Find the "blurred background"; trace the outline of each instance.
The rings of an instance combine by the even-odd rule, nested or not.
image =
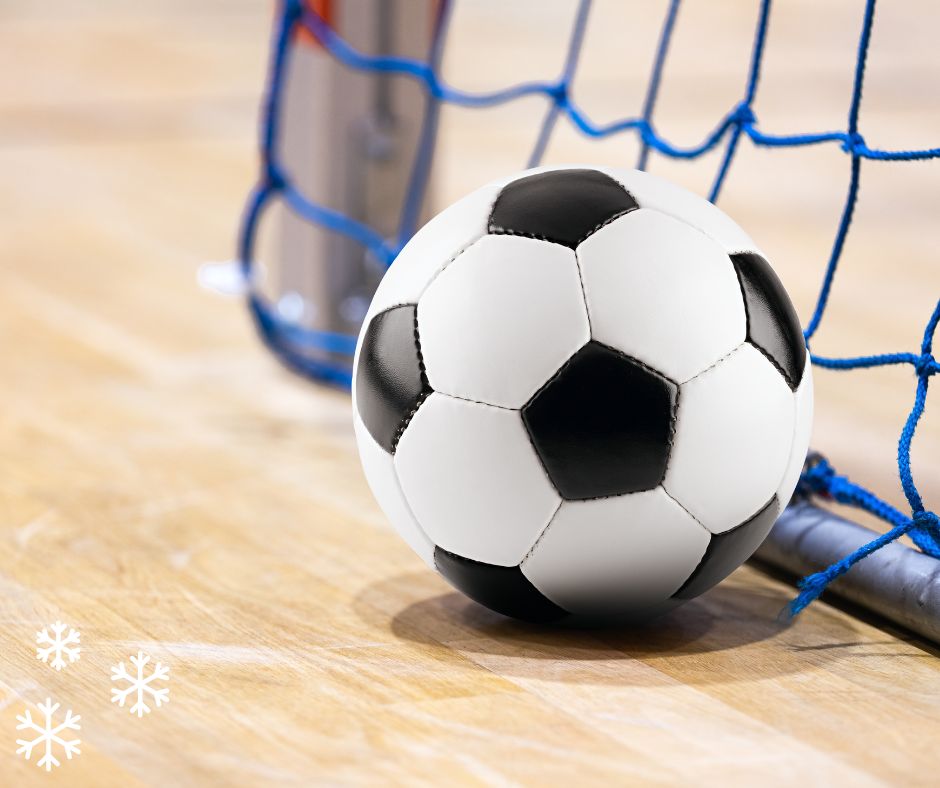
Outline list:
[[[257,174],[257,118],[274,7],[260,1],[66,2],[47,4],[8,0],[0,6],[0,227],[7,378],[15,389],[4,418],[50,436],[50,462],[76,422],[98,418],[93,406],[104,388],[120,390],[118,368],[128,364],[151,375],[155,410],[172,407],[174,393],[223,387],[262,399],[281,393],[283,419],[305,413],[304,382],[291,380],[262,351],[240,306],[196,288],[197,266],[232,256],[240,211]],[[828,312],[812,348],[828,356],[915,350],[940,289],[939,161],[916,163],[864,163],[858,208]],[[849,158],[835,143],[796,150],[759,149],[744,140],[719,203],[760,243],[787,284],[804,322],[810,315],[848,186]],[[774,6],[756,109],[760,129],[777,133],[844,129],[862,10],[860,2],[791,0]],[[701,141],[743,92],[757,3],[714,1],[686,3],[680,12],[656,112],[656,127],[676,145]],[[925,0],[879,6],[860,122],[868,145],[886,148],[928,147],[939,142],[940,12]],[[449,84],[476,91],[558,74],[575,10],[574,1],[457,2],[442,67]],[[817,372],[817,419],[813,442],[839,469],[901,504],[895,464],[896,440],[913,395],[914,377],[907,367],[848,373]],[[573,95],[596,122],[639,112],[666,2],[596,2]],[[485,111],[444,106],[428,209],[433,212],[480,184],[524,165],[546,107],[543,99],[533,98]],[[560,122],[545,160],[633,165],[639,152],[635,134],[624,134],[596,143]],[[940,487],[940,422],[928,416],[913,449],[915,475],[929,499]],[[690,164],[652,156],[649,170],[706,193],[719,163],[720,150]],[[259,262],[274,270],[279,264],[277,243],[259,244]],[[310,109],[292,122],[290,134],[306,134]],[[277,209],[264,219],[263,234],[277,234]],[[118,439],[109,448],[118,466],[128,458]],[[43,441],[30,440],[26,450],[40,452]]]

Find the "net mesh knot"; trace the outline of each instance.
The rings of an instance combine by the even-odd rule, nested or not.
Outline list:
[[[936,558],[940,558],[940,518],[933,511],[923,510],[914,513],[912,518],[913,526],[911,533],[911,537],[924,552]]]
[[[855,155],[862,151],[867,150],[866,142],[862,134],[856,131],[847,132],[841,146],[843,151]]]
[[[739,103],[730,117],[731,122],[739,126],[750,126],[756,124],[756,116],[752,108],[748,103]]]
[[[284,175],[278,167],[272,162],[268,162],[264,171],[264,181],[271,191],[279,191],[283,190],[286,184],[286,179]]]
[[[804,498],[814,494],[831,497],[830,491],[831,483],[835,475],[835,470],[826,458],[818,452],[811,452],[807,457],[797,488],[797,494]]]
[[[927,377],[937,373],[940,367],[932,354],[928,352],[922,354],[915,360],[913,365],[918,377]]]
[[[569,105],[569,86],[567,80],[562,80],[554,85],[547,87],[546,92],[547,94],[557,106],[562,107]]]

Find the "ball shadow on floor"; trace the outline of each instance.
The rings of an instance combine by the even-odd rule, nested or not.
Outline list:
[[[730,683],[802,672],[839,656],[830,652],[816,652],[810,660],[796,645],[791,629],[793,622],[778,615],[792,595],[788,587],[734,576],[707,593],[664,616],[641,625],[600,628],[581,628],[528,624],[503,617],[454,592],[442,593],[441,579],[429,573],[409,573],[395,576],[367,586],[355,601],[357,614],[371,625],[387,627],[401,640],[450,648],[474,662],[505,675],[563,680],[563,675],[588,683],[646,683],[671,674],[688,684]],[[655,669],[652,676],[625,666],[632,661]],[[849,638],[852,632],[836,617],[826,625],[845,628]],[[559,670],[559,662],[565,663],[572,670]]]

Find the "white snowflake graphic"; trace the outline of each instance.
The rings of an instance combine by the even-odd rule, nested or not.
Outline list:
[[[112,702],[117,702],[122,708],[131,693],[136,691],[136,702],[129,708],[132,714],[136,713],[139,718],[152,710],[144,701],[145,695],[149,694],[156,708],[168,700],[169,688],[155,689],[150,686],[151,682],[159,680],[169,681],[169,668],[158,662],[154,664],[152,672],[144,678],[144,670],[151,658],[140,650],[137,655],[130,657],[130,661],[136,668],[136,677],[128,674],[124,661],[112,668],[112,681],[128,681],[131,685],[125,689],[112,688]]]
[[[49,665],[59,672],[68,663],[73,663],[80,659],[80,633],[57,620],[51,627],[44,627],[41,631],[36,633],[37,650],[36,657]],[[49,633],[48,629],[52,629],[53,637]],[[67,628],[67,634],[62,637]],[[50,657],[54,657],[50,664]]]
[[[44,704],[37,705],[44,717],[42,726],[33,721],[30,710],[25,710],[25,715],[17,715],[17,730],[30,730],[40,735],[31,740],[17,739],[18,748],[16,754],[24,754],[25,759],[29,760],[36,745],[45,744],[44,753],[37,764],[40,768],[45,768],[47,772],[60,765],[60,761],[53,755],[53,742],[61,745],[67,758],[71,759],[73,755],[79,755],[81,739],[66,740],[58,735],[64,730],[80,730],[80,715],[73,715],[71,710],[67,710],[64,722],[53,726],[52,718],[61,705],[53,702],[48,697]]]

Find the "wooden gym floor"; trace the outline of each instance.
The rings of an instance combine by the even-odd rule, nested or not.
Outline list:
[[[229,257],[242,200],[255,175],[254,124],[271,12],[266,2],[28,3],[22,0],[0,8],[0,325],[3,331],[0,478],[0,783],[7,785],[521,784],[928,785],[936,780],[940,669],[934,650],[819,603],[790,625],[775,619],[793,588],[747,567],[673,616],[642,631],[562,632],[511,623],[472,605],[427,571],[385,524],[358,470],[346,396],[291,378],[258,344],[240,304],[203,292],[194,283],[199,263]],[[913,349],[938,291],[937,164],[866,166],[858,225],[817,352],[840,353]],[[769,153],[745,146],[723,203],[771,253],[806,318],[845,187],[848,160],[838,149]],[[758,116],[765,128],[782,132],[843,126],[859,3],[811,3],[782,4],[774,24]],[[863,119],[873,144],[923,146],[939,142],[937,19],[926,0],[882,12]],[[662,102],[662,121],[680,143],[697,141],[740,92],[754,12],[730,1],[692,8],[682,17]],[[914,386],[906,369],[842,377],[819,373],[816,439],[838,466],[899,500],[891,453]],[[463,4],[448,66],[455,82],[478,88],[505,78],[506,63],[551,75],[571,7],[553,3]],[[447,113],[439,199],[452,199],[480,180],[519,165],[538,106],[493,113]],[[635,2],[635,20],[592,27],[582,95],[601,118],[638,105],[661,7]],[[48,697],[81,715],[82,754],[50,774],[14,755],[17,715]],[[170,667],[170,703],[140,720],[110,702],[109,668],[140,648]],[[83,657],[58,673],[35,659],[35,631],[59,619],[81,630]],[[592,148],[561,128],[550,158],[633,161],[634,143],[623,139]],[[928,500],[938,492],[937,427],[928,423],[915,448],[915,463]],[[715,166],[714,156],[697,168],[655,161],[653,168],[701,190]],[[471,47],[484,36],[492,49],[482,65]],[[512,60],[522,30],[534,54]],[[623,16],[625,6],[608,1],[598,11]]]

